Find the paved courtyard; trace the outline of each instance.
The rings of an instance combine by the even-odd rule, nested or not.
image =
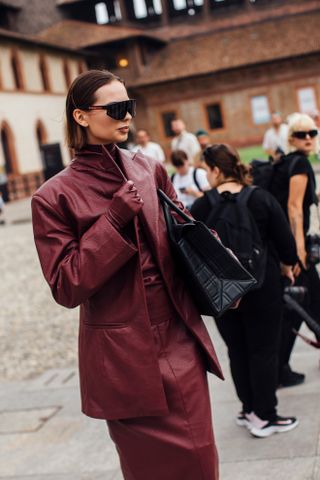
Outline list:
[[[77,309],[68,310],[55,304],[41,274],[33,242],[30,218],[30,200],[24,200],[6,206],[7,225],[0,227],[1,296],[0,331],[0,480],[121,480],[117,457],[113,446],[107,435],[105,422],[87,418],[80,413],[77,370]],[[279,391],[279,413],[298,415],[301,425],[294,431],[264,439],[253,439],[246,430],[235,426],[234,419],[239,407],[229,375],[226,351],[211,318],[204,318],[215,344],[226,375],[226,381],[222,382],[209,375],[210,388],[216,437],[221,461],[221,480],[320,480],[320,386],[319,351],[310,348],[298,340],[293,359],[294,368],[307,374],[305,385]]]

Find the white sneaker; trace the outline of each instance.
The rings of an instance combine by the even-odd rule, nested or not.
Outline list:
[[[236,425],[248,428],[250,431],[251,425],[251,423],[250,418],[253,413],[254,412],[249,413],[239,412],[239,413],[236,418]]]
[[[275,433],[280,433],[287,432],[297,427],[299,423],[295,417],[283,417],[277,416],[273,421],[262,420],[254,414],[255,418],[251,423],[250,433],[255,437],[264,438],[268,437]]]

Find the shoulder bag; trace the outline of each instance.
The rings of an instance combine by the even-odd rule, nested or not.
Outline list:
[[[159,188],[158,195],[162,205],[170,242],[177,265],[189,289],[191,295],[199,310],[200,314],[218,317],[235,304],[239,299],[256,285],[257,281],[223,245],[204,223],[194,220],[176,206],[172,200]],[[170,211],[175,212],[185,223],[178,223]]]

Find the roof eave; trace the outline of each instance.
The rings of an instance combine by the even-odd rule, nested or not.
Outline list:
[[[128,88],[140,88],[158,85],[168,84],[174,82],[178,80],[193,79],[212,75],[220,73],[227,73],[231,71],[245,69],[254,66],[261,66],[270,64],[275,63],[279,61],[288,60],[295,58],[303,58],[308,56],[320,54],[320,50],[318,51],[313,51],[307,52],[303,54],[298,54],[295,56],[290,55],[267,60],[263,60],[258,62],[247,63],[240,65],[227,67],[223,68],[219,68],[215,70],[188,75],[184,75],[174,78],[158,80],[148,82],[139,83],[138,81],[132,84],[128,81]],[[141,75],[141,78],[145,78],[145,73]]]

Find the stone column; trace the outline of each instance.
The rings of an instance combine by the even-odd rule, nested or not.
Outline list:
[[[162,10],[162,14],[161,18],[162,22],[162,26],[167,26],[169,23],[169,8],[168,1],[170,0],[161,0]]]
[[[203,18],[206,20],[210,20],[211,16],[210,1],[211,0],[204,0],[204,2],[202,8]]]
[[[127,23],[128,21],[128,15],[126,3],[126,0],[118,0],[119,2],[121,14],[121,23]]]

